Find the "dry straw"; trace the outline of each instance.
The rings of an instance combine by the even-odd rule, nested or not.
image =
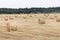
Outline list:
[[[23,16],[23,19],[25,19],[27,18]]]
[[[4,18],[5,21],[8,21],[8,18]]]
[[[41,24],[45,24],[45,19],[38,19],[38,23]]]
[[[50,15],[48,14],[44,14],[45,17],[48,17]]]
[[[17,26],[11,26],[9,22],[6,24],[6,28],[8,32],[13,31],[17,31]]]
[[[56,22],[60,22],[60,17],[57,17],[56,20]]]

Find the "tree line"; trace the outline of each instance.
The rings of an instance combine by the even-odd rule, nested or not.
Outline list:
[[[49,13],[56,12],[60,12],[60,7],[52,7],[48,8],[21,8],[15,9],[17,8],[13,9],[15,8],[0,8],[0,14],[25,14],[38,13]]]

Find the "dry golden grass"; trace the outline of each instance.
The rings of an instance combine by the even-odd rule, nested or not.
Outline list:
[[[60,40],[60,14],[0,14],[0,40]]]

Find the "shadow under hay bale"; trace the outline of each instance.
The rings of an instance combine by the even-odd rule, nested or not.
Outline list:
[[[11,17],[8,19],[13,20],[13,18]]]
[[[5,21],[8,21],[8,18],[4,18]]]
[[[6,28],[8,32],[12,31],[10,29],[9,22],[6,24]]]

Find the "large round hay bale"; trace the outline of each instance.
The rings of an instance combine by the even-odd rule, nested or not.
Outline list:
[[[41,24],[45,24],[45,19],[38,19],[38,23]]]

